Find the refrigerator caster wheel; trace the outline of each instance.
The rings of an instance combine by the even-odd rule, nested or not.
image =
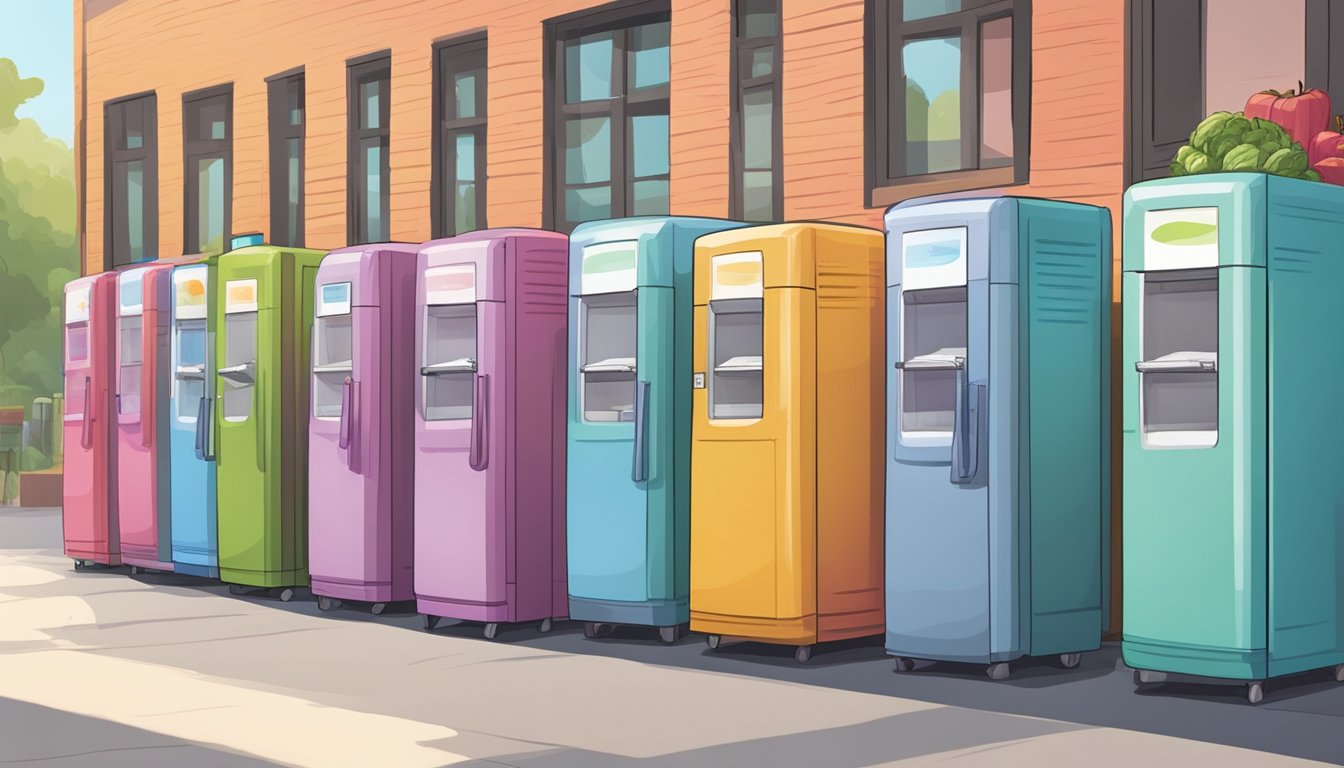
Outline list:
[[[706,645],[711,650],[717,650],[721,643],[721,636],[716,634],[706,635]]]
[[[438,616],[426,614],[424,617],[424,625],[426,631],[432,631],[436,629],[440,622],[440,617]]]
[[[247,589],[242,585],[231,584],[229,587],[229,594],[237,596],[247,595]]]
[[[292,588],[285,588],[279,591],[278,597],[281,602],[289,602],[293,599],[294,591]]]
[[[73,566],[76,571],[83,569],[84,565],[82,560],[76,559],[73,562]]]
[[[659,638],[662,643],[667,644],[674,644],[679,638],[680,634],[678,626],[665,626],[659,628]]]
[[[794,656],[795,660],[798,664],[805,664],[810,660],[812,651],[812,646],[808,645],[803,645],[796,648]]]
[[[1142,686],[1160,684],[1166,682],[1167,678],[1166,673],[1146,670],[1135,670],[1134,675],[1134,684],[1137,686]]]
[[[593,622],[586,622],[584,625],[584,634],[585,638],[592,639],[603,637],[611,634],[614,630],[614,625],[610,624]]]
[[[909,672],[914,670],[915,664],[913,659],[906,657],[895,657],[894,662],[894,667],[896,672]]]
[[[376,616],[381,615],[385,612],[387,605],[386,603],[380,603],[374,603],[371,607],[371,613]]]
[[[548,617],[541,621],[538,627],[538,632],[544,634],[549,633],[553,627],[552,618]]]
[[[1008,679],[1010,675],[1010,668],[1008,663],[1001,662],[990,664],[987,668],[987,674],[991,680],[999,681]]]
[[[1253,705],[1259,704],[1264,699],[1264,687],[1262,682],[1252,682],[1248,684],[1247,697],[1248,702]]]
[[[483,634],[486,640],[494,640],[497,636],[499,627],[498,623],[487,623],[485,625]]]
[[[136,566],[133,565],[129,567],[129,571],[130,575],[134,576],[135,575],[139,575],[142,571]]]
[[[594,639],[597,635],[596,624],[591,622],[585,622],[583,630],[584,637],[588,639]]]
[[[1067,653],[1065,654],[1061,654],[1060,661],[1063,667],[1067,669],[1072,669],[1078,667],[1081,661],[1081,653]]]
[[[1340,664],[1335,667],[1334,672],[1334,677],[1337,683],[1338,682],[1344,683],[1344,664]]]
[[[323,612],[328,612],[334,610],[338,605],[338,601],[332,598],[324,596],[318,596],[317,601],[319,610]]]

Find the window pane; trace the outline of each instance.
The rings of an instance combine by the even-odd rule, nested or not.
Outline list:
[[[710,361],[712,366],[709,396],[710,419],[761,418],[763,410],[763,301],[759,299],[740,299],[729,302],[712,302],[710,309]],[[720,308],[727,303],[730,307]]]
[[[430,420],[471,419],[473,410],[475,372],[474,368],[477,357],[477,308],[475,304],[433,305],[426,309],[425,344],[423,366],[442,366],[453,364],[470,368],[466,370],[442,371],[430,376],[423,376],[425,419]]]
[[[286,88],[288,121],[291,126],[296,126],[300,124],[302,119],[302,95],[303,79],[293,78],[288,81]]]
[[[124,189],[126,218],[124,224],[126,228],[126,241],[128,245],[128,255],[131,261],[140,261],[146,258],[144,247],[144,184],[143,161],[135,160],[124,164],[125,174],[125,184]]]
[[[750,73],[749,77],[754,78],[769,75],[773,71],[774,55],[774,46],[767,46],[755,49],[750,52],[750,60],[749,67]]]
[[[224,177],[224,159],[217,157],[196,160],[197,197],[197,247],[199,253],[222,253],[224,246],[224,214],[225,200]]]
[[[454,232],[459,234],[472,231],[479,228],[476,211],[477,207],[476,198],[478,185],[474,182],[459,182],[456,187],[454,226]]]
[[[296,240],[299,222],[298,218],[301,198],[300,180],[301,166],[301,157],[300,140],[295,138],[287,140],[288,161],[287,165],[288,181],[287,214],[288,238],[291,243]]]
[[[382,208],[382,190],[384,181],[382,175],[382,149],[380,140],[374,139],[364,141],[364,159],[365,181],[363,192],[365,196],[365,233],[368,242],[381,242],[388,239],[385,214]]]
[[[176,322],[176,350],[175,367],[188,367],[201,366],[204,371],[206,360],[206,321],[202,319],[183,319]],[[179,377],[175,379],[177,409],[176,414],[179,421],[194,422],[197,416],[200,398],[204,396],[204,380],[200,378],[185,378]]]
[[[613,37],[611,32],[598,35],[589,35],[566,43],[565,84],[566,103],[607,99],[613,96],[611,77],[613,50]]]
[[[359,83],[360,127],[364,129],[380,129],[380,92],[381,82],[376,79]]]
[[[773,165],[773,91],[767,87],[744,94],[742,117],[744,168],[749,169],[770,169]]]
[[[566,184],[579,184],[611,181],[611,140],[610,117],[571,118],[566,124],[565,178]]]
[[[669,173],[669,117],[665,115],[643,115],[631,118],[633,173],[635,177],[663,175]]]
[[[980,163],[983,168],[1004,165],[1013,157],[1014,141],[1012,99],[1012,19],[1008,17],[990,21],[981,25],[981,127]]]
[[[773,178],[773,171],[748,171],[743,174],[743,212],[744,218],[750,221],[773,221],[777,219],[774,209]]]
[[[902,294],[904,327],[901,349],[902,360],[907,363],[925,356],[951,356],[965,358],[967,351],[967,289],[963,286],[909,291]],[[908,368],[901,373],[902,432],[950,433],[954,427],[957,372],[953,370],[923,370]]]
[[[216,140],[228,138],[225,130],[226,110],[226,100],[222,97],[213,97],[208,99],[194,102],[194,129],[192,133],[197,139]]]
[[[455,118],[473,118],[477,116],[477,71],[454,73],[454,90]]]
[[[777,6],[781,0],[741,0],[738,11],[743,15],[740,21],[739,36],[744,37],[760,37],[775,36],[778,32],[778,19]]]
[[[456,161],[455,166],[455,177],[457,181],[475,181],[475,172],[476,160],[475,137],[474,133],[461,133],[456,135],[454,148]]]
[[[903,45],[902,56],[906,87],[905,151],[907,176],[955,170],[962,168],[960,119],[961,43],[959,36],[908,41]]]
[[[585,421],[596,422],[629,421],[633,419],[634,383],[636,378],[637,344],[637,293],[631,292],[589,296],[582,298],[581,335],[581,399]]]
[[[660,22],[634,28],[630,32],[630,50],[628,54],[629,88],[632,90],[668,84],[670,80],[670,59],[669,54],[670,22]]]
[[[138,149],[143,148],[144,132],[144,112],[140,99],[136,101],[120,105],[118,109],[122,116],[124,128],[124,149]]]
[[[633,188],[633,203],[631,215],[666,215],[670,212],[669,193],[669,183],[665,180],[634,181]]]
[[[611,217],[611,190],[609,186],[565,190],[565,220],[574,223],[579,223]]]
[[[224,321],[225,345],[224,367],[251,365],[251,383],[247,383],[245,378],[233,379],[221,375],[223,416],[228,421],[245,421],[251,413],[252,393],[255,383],[255,367],[257,360],[258,338],[257,312],[227,313]]]
[[[962,0],[903,0],[903,21],[910,21],[937,16],[962,10],[963,5]]]

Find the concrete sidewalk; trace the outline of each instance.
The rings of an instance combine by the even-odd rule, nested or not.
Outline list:
[[[937,666],[912,675],[893,675],[879,645],[860,643],[820,652],[806,668],[765,646],[746,644],[711,653],[694,637],[669,648],[638,632],[603,641],[586,641],[573,625],[544,636],[529,627],[502,632],[500,642],[479,640],[479,628],[465,625],[429,635],[414,614],[373,616],[352,609],[321,615],[311,601],[287,603],[229,596],[224,586],[167,574],[130,578],[124,570],[74,572],[60,552],[59,515],[51,511],[0,516],[0,698],[0,762],[26,760],[38,765],[77,765],[96,749],[135,749],[134,765],[231,765],[372,766],[498,765],[537,768],[744,766],[851,768],[955,762],[967,765],[1309,765],[1306,761],[1166,734],[1223,732],[1221,721],[1230,719],[1242,743],[1314,760],[1344,761],[1344,687],[1309,682],[1254,709],[1237,695],[1197,694],[1136,695],[1110,652],[1091,655],[1077,671],[1025,664],[1006,685],[986,680],[981,671]],[[1150,733],[1108,725],[1151,715]],[[1011,714],[1061,710],[1065,717]]]

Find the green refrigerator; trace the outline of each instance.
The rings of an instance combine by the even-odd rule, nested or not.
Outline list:
[[[217,513],[220,579],[231,584],[235,594],[254,589],[275,590],[283,601],[293,596],[293,587],[307,585],[307,464],[309,338],[312,324],[314,280],[323,252],[256,244],[226,253],[218,260],[217,316],[222,319],[215,343],[218,407],[214,408],[217,439]]]
[[[1126,194],[1124,214],[1123,314],[1124,660],[1135,672],[1136,686],[1158,686],[1174,674],[1238,681],[1253,704],[1263,700],[1266,680],[1326,667],[1344,681],[1344,518],[1339,511],[1344,492],[1343,451],[1334,447],[1344,431],[1344,410],[1330,406],[1333,391],[1344,378],[1344,352],[1336,340],[1344,285],[1344,187],[1255,173],[1217,173],[1139,183]]]

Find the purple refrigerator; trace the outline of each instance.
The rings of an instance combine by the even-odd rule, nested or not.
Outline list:
[[[441,617],[485,623],[484,636],[494,639],[500,624],[539,621],[542,632],[567,611],[565,544],[565,402],[567,237],[538,230],[502,229],[483,231],[424,244],[419,252],[415,337],[418,377],[415,414],[415,592],[418,610],[426,616],[426,629],[434,629]]]
[[[322,610],[332,610],[344,600],[372,603],[372,612],[379,615],[389,602],[408,601],[413,597],[413,438],[411,400],[415,392],[414,299],[417,245],[381,244],[355,246],[330,252],[322,261],[316,276],[312,338],[311,402],[308,467],[309,509],[309,568],[312,588]]]

